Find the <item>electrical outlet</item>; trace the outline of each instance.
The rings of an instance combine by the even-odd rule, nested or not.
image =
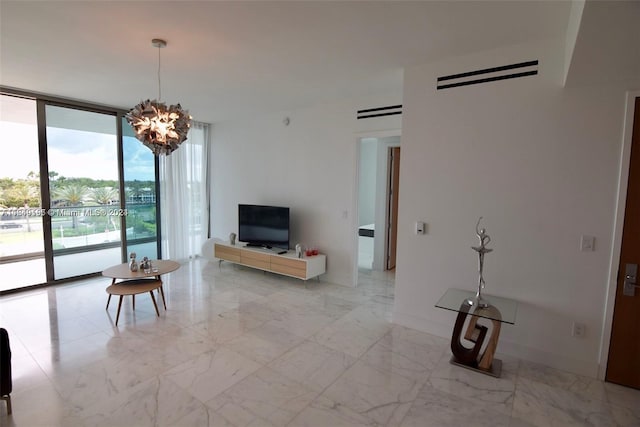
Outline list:
[[[572,329],[572,336],[578,338],[582,338],[585,336],[586,330],[586,326],[584,323],[578,322],[573,322]]]

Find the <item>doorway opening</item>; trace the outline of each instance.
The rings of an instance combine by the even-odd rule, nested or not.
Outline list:
[[[389,136],[387,137],[368,137],[359,139],[360,149],[358,187],[358,252],[357,263],[359,272],[385,272],[385,274],[393,274],[395,267],[395,253],[397,238],[398,181],[400,162],[400,136]]]

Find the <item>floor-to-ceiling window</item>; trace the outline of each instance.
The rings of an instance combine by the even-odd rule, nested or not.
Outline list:
[[[122,257],[121,248],[120,217],[126,213],[120,209],[118,151],[116,116],[112,115],[50,105],[45,108],[47,159],[49,182],[51,229],[53,248],[53,268],[55,280],[96,272],[120,262]]]
[[[157,214],[159,201],[157,195],[156,176],[156,158],[151,151],[137,140],[132,129],[123,117],[123,139],[122,143],[123,151],[123,163],[126,218],[126,245],[127,253],[135,252],[139,258],[146,256],[150,259],[158,258],[158,233]]]
[[[154,155],[135,138],[121,111],[58,99],[3,90],[0,100],[0,131],[4,136],[0,142],[0,256],[0,292],[101,272],[105,267],[125,261],[127,253],[132,251],[152,259],[161,257],[158,240],[160,236],[157,175],[158,163]]]
[[[39,172],[39,153],[36,100],[19,97],[0,95],[0,178],[0,291],[46,282],[46,275],[44,259],[43,226]]]

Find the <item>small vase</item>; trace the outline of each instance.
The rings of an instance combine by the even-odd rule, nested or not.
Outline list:
[[[129,267],[130,271],[135,272],[139,271],[138,270],[138,264],[136,260],[136,254],[135,252],[131,252],[130,255]]]

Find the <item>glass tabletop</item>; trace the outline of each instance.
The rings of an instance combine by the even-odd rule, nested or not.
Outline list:
[[[515,324],[516,315],[518,303],[514,300],[506,298],[483,294],[482,296],[483,300],[493,307],[497,308],[501,316],[496,316],[492,310],[487,310],[480,307],[470,307],[469,314],[475,315],[481,317],[499,321],[510,324]],[[477,292],[457,289],[448,289],[446,292],[435,305],[436,307],[458,312],[463,311],[461,305],[470,299],[474,299]],[[467,307],[471,306],[467,303]]]

